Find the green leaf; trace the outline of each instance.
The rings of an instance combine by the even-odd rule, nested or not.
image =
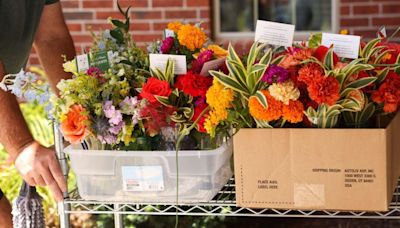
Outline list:
[[[333,55],[334,57],[333,53],[334,55],[333,51],[333,47],[331,47],[326,54],[324,60],[324,64],[327,68],[327,69],[331,70],[334,69],[334,60]]]
[[[371,84],[377,80],[377,78],[375,77],[366,77],[357,80],[347,85],[347,88],[361,89]]]
[[[272,57],[272,51],[271,49],[267,49],[269,50],[264,54],[262,58],[260,59],[259,64],[269,65],[271,61]]]
[[[386,50],[384,51],[378,55],[375,59],[374,64],[378,64],[382,61],[383,57],[385,57],[386,54],[390,53],[390,50]]]
[[[240,58],[235,51],[232,45],[230,43],[228,49],[228,54],[227,59],[229,60],[233,60],[237,62],[244,68],[245,68]]]
[[[114,30],[110,30],[110,35],[116,40],[118,44],[122,44],[124,41],[124,36],[121,30],[119,29],[112,29]]]
[[[230,73],[230,77],[231,76],[245,88],[247,88],[246,83],[246,72],[242,64],[234,60],[227,60],[227,64],[226,65]]]
[[[255,122],[256,122],[257,128],[273,128],[269,123],[268,121],[262,120],[261,120],[254,118]]]
[[[257,91],[255,95],[253,97],[257,98],[257,99],[263,107],[265,109],[269,108],[268,107],[268,102],[265,96],[261,91]]]
[[[257,50],[258,42],[255,42],[251,47],[251,48],[248,55],[247,62],[247,67],[252,66],[255,62],[257,58],[258,52],[257,54]]]
[[[387,66],[386,68],[382,70],[378,73],[376,77],[377,77],[376,84],[379,85],[386,79],[386,77],[388,74],[390,70],[389,66],[388,68]]]
[[[374,114],[376,109],[374,103],[368,103],[364,109],[361,113],[360,115],[360,119],[363,123],[364,122],[370,119]]]
[[[381,40],[381,38],[376,38],[370,41],[365,45],[364,49],[362,49],[361,54],[362,57],[365,58],[368,56],[372,48],[374,48]]]
[[[281,55],[277,57],[271,61],[271,64],[279,65],[285,58],[285,55]]]
[[[122,22],[118,20],[114,19],[112,19],[111,22],[113,25],[117,27],[125,30],[126,32],[129,28],[129,26]]]
[[[253,66],[251,71],[247,79],[248,87],[250,94],[254,94],[259,88],[259,83],[261,80],[267,68],[267,66],[263,64],[257,64]]]
[[[322,33],[318,33],[316,34],[312,34],[308,42],[308,46],[311,48],[316,48],[320,46],[321,45],[322,37]]]
[[[231,89],[240,93],[247,94],[248,96],[248,92],[246,88],[245,88],[232,78],[226,75],[221,72],[217,71],[210,71],[210,74],[214,77],[220,82],[227,87]]]
[[[370,60],[372,56],[374,56],[378,53],[383,49],[386,47],[382,46],[377,46],[379,47],[374,47],[366,57],[367,60]]]
[[[157,100],[159,102],[165,106],[169,106],[170,104],[169,99],[168,97],[155,95],[155,97]]]

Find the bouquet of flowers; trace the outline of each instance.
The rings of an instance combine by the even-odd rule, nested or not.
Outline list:
[[[266,44],[254,43],[249,53],[245,58],[239,57],[231,45],[228,50],[227,62],[228,74],[218,71],[209,72],[214,76],[213,85],[207,93],[207,102],[210,107],[210,114],[206,117],[205,126],[208,133],[212,135],[229,125],[237,129],[244,127],[248,128],[263,127],[311,127],[329,128],[338,126],[355,127],[365,126],[372,118],[378,115],[396,112],[400,101],[400,94],[399,73],[400,65],[399,45],[387,42],[382,38],[375,39],[361,45],[359,58],[352,60],[338,57],[331,47],[321,46],[321,35],[315,35],[310,38],[309,42],[295,45],[282,51],[265,50]]]

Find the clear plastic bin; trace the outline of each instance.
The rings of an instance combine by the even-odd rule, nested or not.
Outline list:
[[[70,156],[71,166],[76,175],[78,190],[81,197],[87,200],[112,201],[123,201],[143,203],[156,202],[176,202],[176,155],[175,151],[129,151],[85,150],[70,146],[63,151]],[[212,199],[224,185],[232,176],[231,160],[232,154],[232,143],[229,142],[214,150],[180,151],[178,155],[179,161],[179,202],[187,203],[206,202]]]

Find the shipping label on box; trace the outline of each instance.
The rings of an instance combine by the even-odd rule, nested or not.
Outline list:
[[[398,114],[385,129],[242,129],[234,138],[234,153],[237,205],[243,207],[289,209],[322,210],[364,211],[384,211],[388,209],[397,180],[400,174],[400,141],[396,138],[400,133],[400,118]]]
[[[122,166],[123,190],[128,192],[143,191],[164,191],[164,186],[163,173],[162,166]]]

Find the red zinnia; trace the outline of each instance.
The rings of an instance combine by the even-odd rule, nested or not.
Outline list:
[[[378,104],[383,103],[384,105],[384,111],[387,113],[395,112],[400,104],[400,78],[397,74],[393,72],[389,72],[389,73],[384,83],[380,86],[378,90],[373,92],[372,96],[372,100]]]
[[[319,61],[324,62],[324,59],[329,49],[328,47],[324,46],[320,45],[322,46],[320,46],[316,49],[314,53],[314,57],[318,59]],[[339,60],[338,56],[334,53],[333,52],[333,57],[334,65],[336,65]]]
[[[175,84],[175,87],[184,92],[185,94],[190,95],[194,97],[205,97],[207,91],[212,84],[213,80],[213,78],[208,76],[204,76],[197,74],[195,74],[189,71],[186,75],[179,75]]]
[[[197,101],[194,110],[194,114],[191,120],[194,122],[195,121],[199,118],[200,114],[208,107],[208,105],[203,98],[198,103]],[[200,132],[205,133],[207,132],[205,128],[204,129],[204,125],[207,115],[208,117],[208,112],[207,112],[202,116],[201,116],[197,124],[197,130]]]
[[[309,84],[307,88],[310,98],[319,104],[321,104],[325,103],[329,105],[333,105],[339,100],[340,96],[339,92],[340,86],[340,85],[336,78],[328,76],[329,77],[321,76],[320,76],[313,79],[312,83]]]
[[[168,97],[172,92],[172,90],[168,82],[157,79],[157,78],[152,77],[150,78],[149,78],[145,85],[144,85],[140,94],[140,97],[143,98],[147,99],[150,103],[154,103],[158,101],[157,100],[154,95]]]

